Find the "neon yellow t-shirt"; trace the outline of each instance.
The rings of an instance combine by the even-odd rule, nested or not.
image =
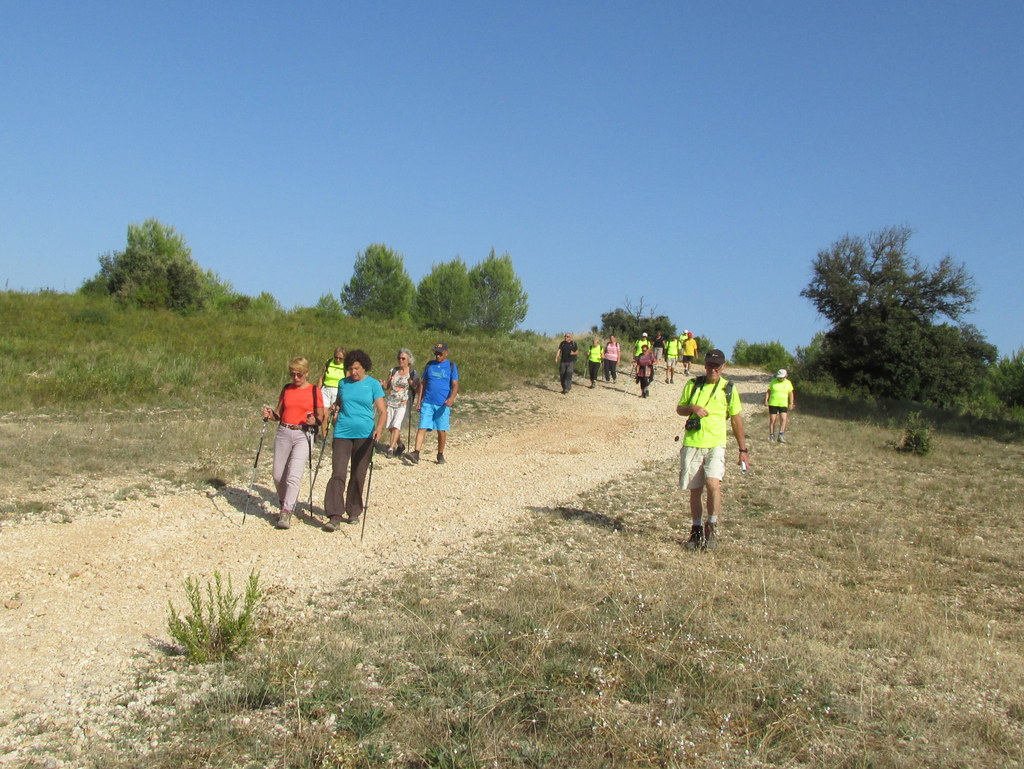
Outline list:
[[[588,358],[589,362],[599,362],[602,360],[603,352],[603,348],[599,345],[595,345],[588,348]]]
[[[702,417],[700,430],[685,431],[683,445],[698,448],[712,448],[726,445],[727,441],[729,417],[741,413],[742,407],[738,389],[733,387],[730,401],[726,404],[726,390],[729,383],[726,378],[720,377],[718,382],[713,384],[706,382],[694,392],[696,381],[705,377],[688,380],[683,389],[679,405],[698,405],[708,410],[708,416]]]
[[[774,378],[768,385],[768,392],[769,396],[768,401],[768,406],[784,407],[788,407],[790,402],[789,395],[793,392],[794,388],[792,383],[788,377],[783,379]]]
[[[675,338],[672,338],[666,341],[666,356],[668,357],[675,358],[679,356],[680,344],[679,340]]]
[[[683,355],[692,357],[697,355],[698,345],[696,338],[687,338],[683,344]]]

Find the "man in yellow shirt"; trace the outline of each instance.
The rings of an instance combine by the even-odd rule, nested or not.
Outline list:
[[[779,369],[769,384],[765,396],[764,403],[769,409],[770,431],[769,442],[776,441],[776,422],[780,422],[777,437],[778,443],[785,443],[785,432],[787,427],[789,410],[795,408],[795,397],[793,384],[788,378],[788,373],[786,369]]]
[[[695,360],[699,352],[697,339],[693,336],[692,332],[685,332],[686,337],[683,341],[682,347],[684,371],[684,375],[689,376],[692,362]]]
[[[739,446],[739,463],[745,472],[750,462],[747,450],[742,415],[742,404],[737,390],[721,375],[725,365],[725,355],[721,350],[715,349],[707,353],[704,363],[705,375],[687,381],[676,409],[678,415],[688,417],[680,457],[681,461],[679,478],[680,488],[689,490],[689,505],[692,524],[687,549],[713,549],[716,545],[717,525],[722,496],[721,483],[724,477],[727,430],[729,423]],[[703,522],[702,495],[706,488],[707,520]]]

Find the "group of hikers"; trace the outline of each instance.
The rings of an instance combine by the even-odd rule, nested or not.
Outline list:
[[[698,341],[690,331],[686,330],[677,337],[667,337],[659,330],[652,341],[644,331],[632,346],[632,375],[636,383],[640,385],[640,397],[649,398],[649,387],[655,376],[658,367],[664,366],[666,383],[673,384],[676,366],[682,357],[684,376],[689,376],[691,367],[698,354]],[[622,349],[616,335],[612,334],[604,345],[596,335],[587,351],[587,372],[592,390],[603,372],[604,382],[617,382],[618,367],[622,356]],[[572,379],[579,352],[579,348],[571,333],[566,333],[555,354],[555,360],[559,365],[559,377],[562,394],[568,394],[572,386]]]
[[[402,347],[384,382],[368,375],[373,365],[366,351],[338,349],[324,364],[316,385],[308,381],[310,368],[307,358],[297,356],[289,361],[289,382],[281,390],[276,408],[263,407],[263,420],[279,422],[274,444],[273,477],[280,503],[275,527],[288,530],[299,493],[304,466],[310,464],[315,436],[322,438],[321,457],[328,437],[332,437],[332,472],[324,495],[325,531],[336,531],[342,523],[359,523],[365,510],[368,473],[376,447],[388,430],[387,458],[405,456],[409,463],[418,464],[427,431],[437,431],[437,464],[445,464],[444,452],[450,424],[449,411],[459,392],[458,367],[448,359],[448,345],[439,341],[433,348],[433,358],[417,377],[412,351]],[[722,350],[712,349],[703,358],[704,373],[686,381],[675,412],[686,419],[680,455],[679,487],[688,491],[691,526],[686,548],[704,550],[715,547],[729,425],[739,445],[738,463],[745,473],[750,464],[739,393],[722,374],[727,360]],[[659,331],[651,344],[644,332],[633,346],[633,374],[644,398],[658,365],[664,365],[666,383],[674,382],[674,369],[682,352],[684,374],[688,376],[699,349],[693,334],[687,331],[667,341]],[[784,443],[789,410],[795,407],[794,389],[785,369],[779,369],[769,384],[763,400],[769,411],[769,442]],[[622,351],[613,334],[603,346],[596,337],[588,350],[587,371],[592,389],[603,369],[604,381],[616,382]],[[563,394],[570,392],[578,348],[571,333],[566,333],[555,354]],[[412,409],[420,413],[414,448],[407,452],[401,438],[403,422]]]
[[[289,381],[281,390],[276,408],[262,407],[263,420],[279,422],[274,441],[273,478],[280,503],[274,526],[288,530],[298,498],[304,469],[311,462],[314,443],[318,435],[321,440],[321,456],[328,437],[332,438],[332,473],[325,492],[324,509],[328,519],[323,530],[334,532],[344,523],[359,524],[366,504],[367,476],[375,448],[388,430],[387,458],[404,455],[411,464],[418,464],[427,431],[437,431],[437,464],[445,464],[444,452],[450,423],[449,411],[459,392],[458,366],[448,359],[448,344],[439,341],[433,348],[433,358],[417,377],[412,352],[406,348],[399,349],[396,362],[383,383],[369,374],[373,365],[370,357],[364,350],[339,347],[323,366],[316,385],[308,381],[310,366],[306,357],[293,357],[289,362]],[[400,437],[407,412],[411,429],[412,409],[420,414],[413,451],[407,451]]]
[[[680,456],[679,487],[688,491],[691,526],[687,549],[707,550],[716,547],[718,517],[721,506],[721,482],[725,474],[727,433],[730,425],[739,446],[738,462],[744,473],[750,465],[739,394],[730,381],[721,375],[727,359],[721,350],[713,349],[704,356],[704,373],[686,381],[675,412],[686,420]],[[666,339],[659,330],[652,341],[644,331],[633,345],[633,376],[644,398],[649,396],[649,387],[659,366],[664,366],[666,383],[673,383],[675,370],[681,352],[684,376],[688,376],[699,352],[696,338],[688,329],[677,337]],[[784,443],[789,410],[795,407],[794,389],[785,369],[779,369],[765,391],[764,404],[769,410],[769,442]],[[614,381],[622,350],[615,334],[603,346],[595,336],[587,352],[588,373],[591,388],[595,388],[602,361],[605,381]],[[555,354],[563,395],[571,390],[574,365],[579,351],[571,333],[566,333]]]

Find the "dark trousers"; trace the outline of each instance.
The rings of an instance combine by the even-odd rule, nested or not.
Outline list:
[[[560,382],[563,392],[568,392],[572,386],[572,378],[574,369],[575,361],[561,361],[559,365]]]
[[[589,378],[592,384],[595,383],[598,378],[601,366],[601,361],[588,361]]]
[[[369,438],[355,439],[334,438],[332,444],[332,475],[326,487],[324,509],[329,518],[340,517],[345,513],[352,519],[357,518],[362,514],[364,507],[364,486],[373,449],[373,439]],[[346,479],[351,464],[351,471],[346,490]]]
[[[613,381],[613,382],[617,380],[617,361],[609,360],[605,359],[603,362],[604,368],[604,381]]]

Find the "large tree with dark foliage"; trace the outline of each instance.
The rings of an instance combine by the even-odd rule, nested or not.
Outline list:
[[[962,318],[971,311],[977,293],[972,275],[946,255],[934,268],[923,267],[907,246],[913,230],[902,225],[870,233],[867,238],[847,235],[819,253],[813,263],[813,278],[802,293],[832,325],[824,336],[817,364],[841,386],[877,396],[947,405],[965,401],[979,373],[996,358],[996,349]]]

